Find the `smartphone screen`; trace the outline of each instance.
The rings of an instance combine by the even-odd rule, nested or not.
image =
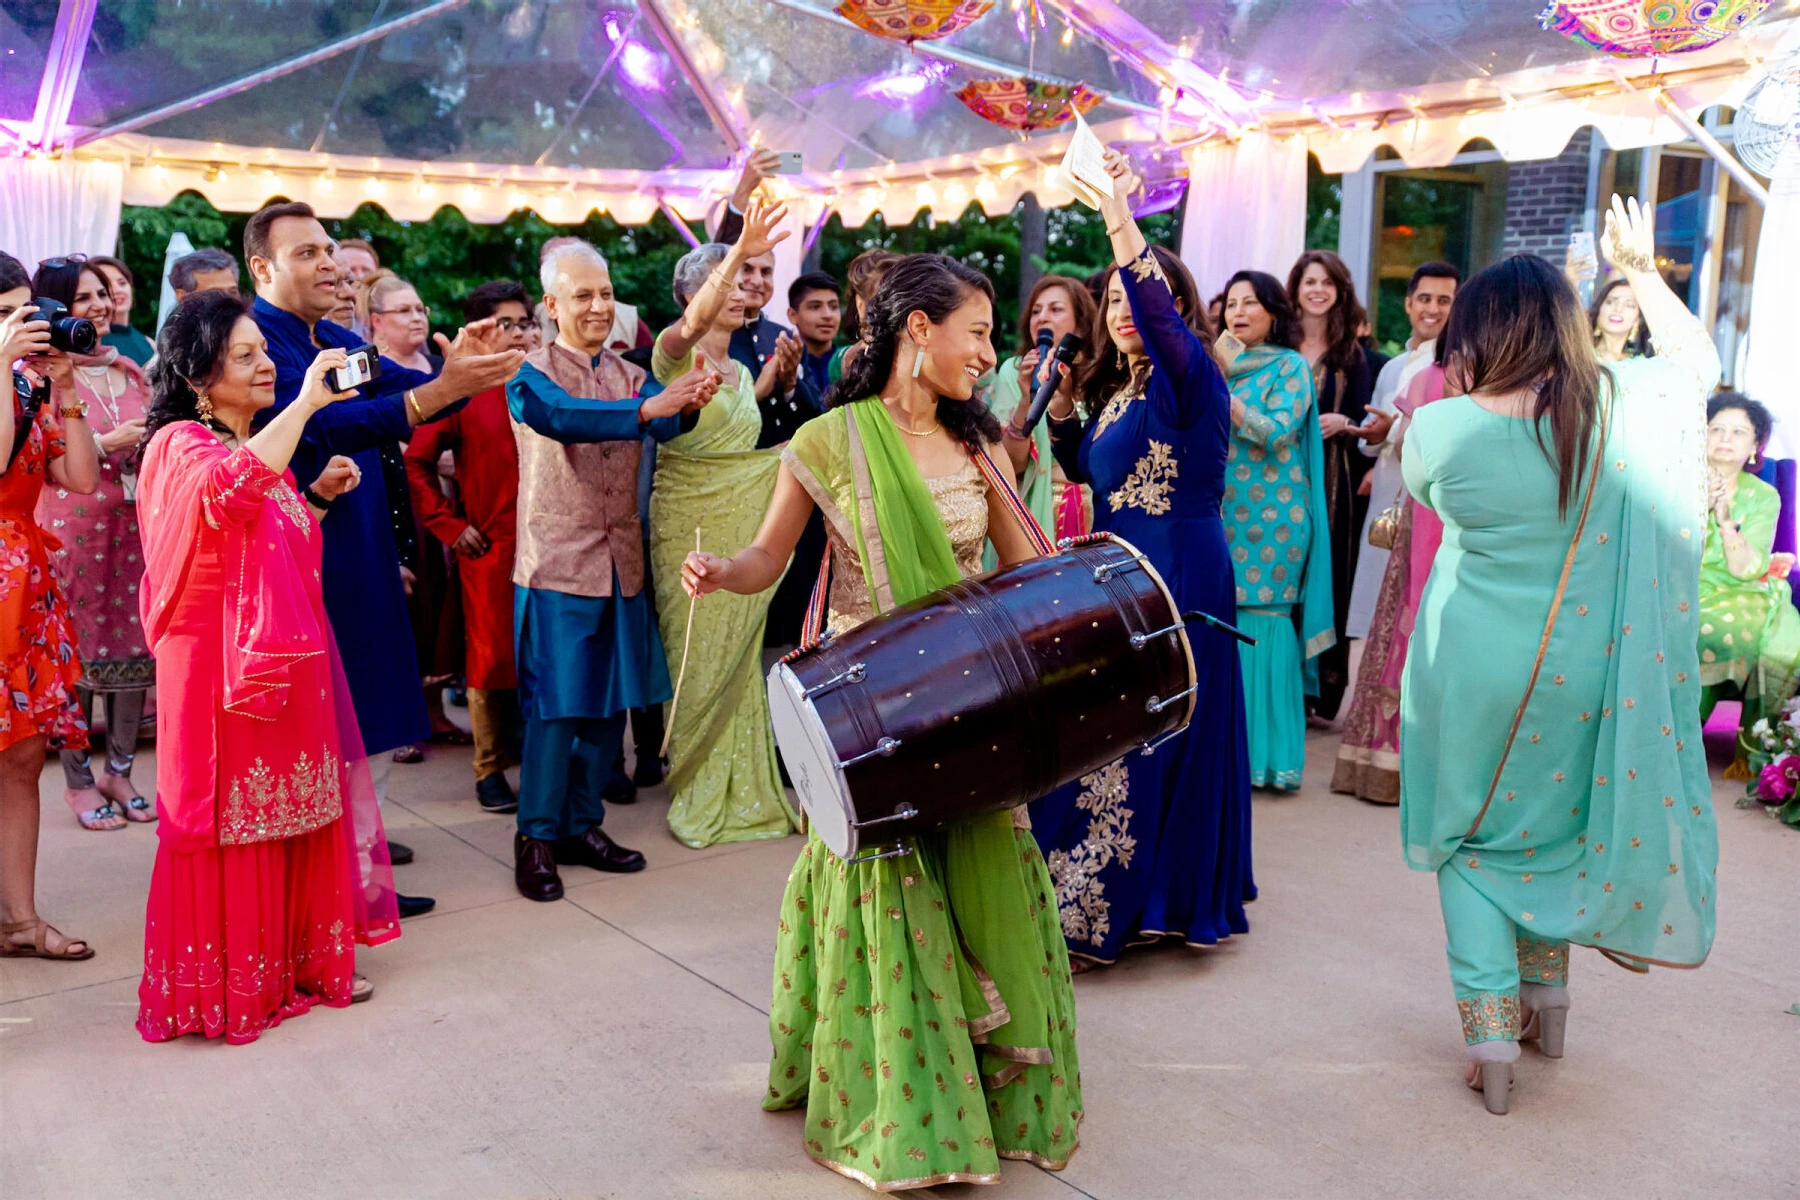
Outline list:
[[[334,391],[345,392],[369,383],[380,374],[379,361],[379,351],[372,345],[364,345],[348,352],[348,361],[345,366],[332,369],[328,374],[328,382]]]

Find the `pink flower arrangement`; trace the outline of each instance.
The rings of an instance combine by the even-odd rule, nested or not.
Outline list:
[[[1756,797],[1766,803],[1778,803],[1786,801],[1794,795],[1796,780],[1800,775],[1800,760],[1791,754],[1784,754],[1764,767],[1758,776],[1755,785]]]

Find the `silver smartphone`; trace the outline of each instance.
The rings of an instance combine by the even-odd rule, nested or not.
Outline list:
[[[803,160],[802,153],[798,151],[779,151],[779,163],[775,169],[776,174],[800,174],[803,169]]]

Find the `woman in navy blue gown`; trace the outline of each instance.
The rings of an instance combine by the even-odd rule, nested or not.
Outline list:
[[[1201,610],[1231,623],[1235,618],[1235,585],[1220,510],[1231,431],[1229,386],[1203,335],[1208,327],[1192,278],[1174,254],[1147,246],[1130,215],[1128,196],[1134,182],[1124,157],[1108,153],[1117,198],[1102,208],[1118,265],[1108,270],[1091,367],[1051,404],[1053,450],[1070,478],[1093,486],[1095,530],[1115,533],[1147,555],[1183,611]],[[1136,751],[1033,804],[1033,828],[1048,862],[1070,954],[1090,963],[1114,962],[1121,946],[1171,937],[1206,946],[1248,929],[1243,905],[1255,897],[1250,854],[1250,787],[1242,679],[1235,641],[1207,626],[1189,627],[1198,682],[1197,705],[1189,730],[1146,755]],[[1090,414],[1084,428],[1070,393],[1077,394]]]

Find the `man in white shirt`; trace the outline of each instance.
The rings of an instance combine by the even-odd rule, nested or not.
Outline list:
[[[1415,375],[1434,362],[1435,340],[1447,320],[1460,279],[1456,266],[1435,260],[1419,266],[1410,278],[1404,306],[1412,328],[1405,353],[1390,359],[1379,373],[1368,408],[1394,418],[1399,415],[1395,402]],[[1369,527],[1399,496],[1402,484],[1396,430],[1378,445],[1358,443],[1363,452],[1378,457],[1370,476],[1370,497],[1346,624],[1348,637],[1366,638],[1390,552],[1369,545]]]

